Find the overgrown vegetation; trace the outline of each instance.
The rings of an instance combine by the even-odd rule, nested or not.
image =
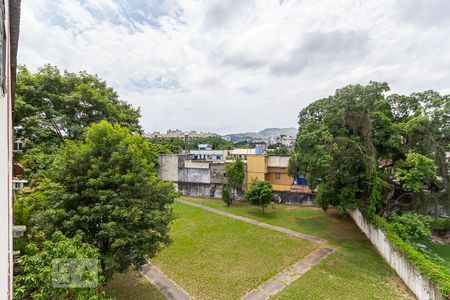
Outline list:
[[[393,222],[393,224],[389,224],[386,220],[378,216],[373,216],[372,220],[374,224],[386,232],[386,236],[391,245],[392,245],[405,254],[408,259],[417,269],[438,286],[440,292],[445,298],[450,298],[450,268],[445,266],[446,262],[440,262],[443,264],[439,264],[439,258],[431,257],[432,255],[423,250],[418,250],[417,245],[406,240],[412,235],[416,235],[417,230],[415,228],[419,228],[423,230],[422,226],[423,222],[417,219],[399,222]],[[399,230],[404,237],[403,239],[398,233],[398,224],[403,222],[402,227],[405,227],[405,223],[408,224],[414,223],[416,225],[410,226],[412,228]],[[409,219],[407,217],[403,219]],[[407,224],[406,227],[410,227]],[[438,262],[435,261],[437,258]]]

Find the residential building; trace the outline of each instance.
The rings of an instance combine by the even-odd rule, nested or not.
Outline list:
[[[281,144],[286,147],[289,148],[293,148],[295,144],[296,138],[291,136],[285,135],[278,135],[280,136],[275,136],[270,138],[270,144]]]
[[[294,178],[288,175],[287,169],[289,161],[289,156],[269,156],[267,162],[267,171],[266,180],[270,182],[274,191],[290,191],[294,183]]]
[[[254,155],[256,154],[256,150],[254,149],[234,149],[228,151],[227,160],[234,160],[238,158],[238,157],[245,161],[247,160],[247,156],[250,155]]]
[[[248,155],[247,158],[247,188],[249,188],[252,182],[256,180],[262,181],[266,180],[266,175],[268,170],[267,165],[268,167],[268,157],[264,155],[256,155],[252,154],[254,155]]]
[[[0,299],[12,299],[13,253],[12,241],[13,235],[13,194],[12,187],[13,145],[12,112],[13,100],[15,89],[19,28],[20,12],[20,0],[0,0],[0,71],[0,177],[1,186],[0,191],[0,293]]]
[[[176,189],[182,194],[187,196],[220,198],[224,187],[227,183],[225,175],[225,165],[233,161],[206,157],[199,158],[199,151],[213,153],[215,150],[197,150],[190,153],[178,154],[164,154],[160,155],[158,160],[159,170],[159,177],[163,180],[173,182]],[[254,180],[267,181],[271,183],[276,201],[290,204],[315,205],[314,196],[309,188],[305,179],[300,177],[295,179],[288,175],[287,169],[289,161],[289,156],[270,156],[254,154],[245,154],[245,183],[242,190],[248,189]],[[249,149],[237,149],[240,150],[251,150]]]
[[[220,198],[224,186],[227,182],[224,175],[225,171],[225,160],[204,160],[194,159],[194,154],[161,154],[158,159],[159,171],[159,177],[163,180],[173,182],[176,189],[182,194],[187,196],[202,197]]]
[[[314,195],[307,184],[306,180],[300,180],[300,178],[294,178],[288,175],[287,169],[289,161],[289,156],[277,156],[255,155],[248,155],[247,160],[247,187],[248,189],[254,180],[264,180],[271,183],[276,201],[289,204],[311,205],[315,205]]]
[[[165,133],[161,133],[157,131],[153,132],[147,132],[142,135],[146,138],[179,138],[184,140],[185,141],[195,140],[197,139],[218,136],[217,134],[208,132],[187,131],[183,131],[178,129],[174,130],[169,129]]]

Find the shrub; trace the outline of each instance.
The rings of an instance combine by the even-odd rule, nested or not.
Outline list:
[[[422,243],[426,241],[431,235],[429,222],[426,217],[420,215],[415,213],[406,213],[401,215],[394,214],[389,218],[389,222],[392,226],[393,229],[403,240],[412,244]]]
[[[266,206],[271,202],[272,198],[272,187],[270,183],[265,181],[260,181],[254,180],[256,181],[253,181],[250,187],[246,193],[245,194],[246,199],[250,201],[251,204],[257,205],[261,205],[262,207],[263,213]]]
[[[223,201],[227,204],[227,206],[231,205],[232,201],[232,197],[230,189],[228,187],[224,187],[222,193],[222,197]]]

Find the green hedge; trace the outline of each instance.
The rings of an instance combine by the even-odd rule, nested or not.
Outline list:
[[[450,299],[450,276],[444,267],[437,264],[430,260],[426,256],[415,249],[409,244],[401,239],[388,222],[384,219],[376,215],[369,218],[375,226],[385,231],[387,238],[391,245],[404,254],[408,259],[424,276],[437,285],[442,296],[446,299]]]

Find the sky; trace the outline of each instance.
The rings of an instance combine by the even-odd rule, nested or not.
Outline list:
[[[332,94],[338,89],[348,84],[366,84],[370,81],[387,81],[392,92],[406,94],[431,88],[445,94],[450,93],[450,0],[389,0],[367,1],[347,0],[335,1],[313,0],[167,0],[22,0],[21,29],[18,60],[32,71],[47,63],[72,72],[84,70],[92,74],[97,74],[118,92],[122,99],[141,109],[141,124],[146,131],[174,129],[206,131],[221,133],[256,131],[269,127],[296,127],[298,112],[314,101]]]

